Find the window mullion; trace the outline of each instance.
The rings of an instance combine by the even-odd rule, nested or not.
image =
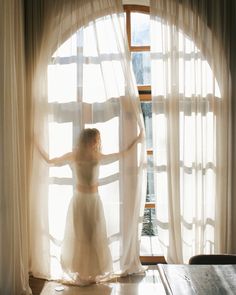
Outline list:
[[[130,15],[131,15],[129,10],[127,10],[126,13],[126,27],[128,42],[129,48],[131,51],[131,19]]]

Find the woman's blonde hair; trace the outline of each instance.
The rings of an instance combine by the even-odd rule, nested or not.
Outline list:
[[[78,141],[78,156],[80,157],[89,153],[91,153],[95,155],[100,153],[101,149],[100,134],[99,130],[95,128],[86,128],[81,131]]]

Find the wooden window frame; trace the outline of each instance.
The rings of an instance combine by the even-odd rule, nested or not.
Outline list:
[[[124,5],[124,10],[126,14],[126,27],[128,42],[130,52],[150,52],[150,46],[132,46],[131,43],[131,12],[137,12],[146,14],[150,14],[150,9],[148,6],[140,5]],[[140,99],[142,101],[150,101],[152,100],[151,95],[151,86],[149,85],[143,85],[138,87]]]

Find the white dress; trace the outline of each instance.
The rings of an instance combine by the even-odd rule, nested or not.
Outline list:
[[[69,276],[73,283],[85,285],[90,282],[97,282],[107,276],[112,272],[112,259],[108,244],[105,219],[104,214],[103,207],[98,193],[84,193],[77,191],[71,200],[68,211],[65,228],[64,238],[62,246],[61,259],[62,270]],[[84,185],[91,185],[98,182],[99,163],[96,161],[83,161],[76,165],[75,169],[77,177],[77,183]]]

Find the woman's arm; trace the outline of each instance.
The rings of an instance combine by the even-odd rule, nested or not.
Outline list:
[[[50,159],[47,153],[41,148],[37,142],[35,142],[35,145],[38,151],[41,156],[49,165],[56,166],[61,166],[67,164],[68,162],[72,162],[74,158],[74,153],[72,152],[67,153],[59,157],[52,158]]]
[[[124,155],[128,152],[137,144],[142,141],[144,135],[143,130],[144,129],[141,129],[139,134],[133,141],[125,150],[124,150],[120,152]]]
[[[67,153],[59,157],[55,157],[55,158],[48,159],[47,163],[50,165],[55,166],[60,166],[65,165],[71,162],[73,162],[74,156],[73,152],[68,152],[70,153]]]

